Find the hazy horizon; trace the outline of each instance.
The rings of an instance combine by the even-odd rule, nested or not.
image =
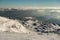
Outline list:
[[[60,0],[0,0],[0,8],[15,8],[28,7],[60,7],[59,3],[60,5]]]

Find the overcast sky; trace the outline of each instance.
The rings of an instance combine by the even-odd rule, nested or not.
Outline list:
[[[60,0],[0,0],[0,8],[14,8],[27,7],[39,7],[37,6],[42,7],[59,7],[60,5]]]

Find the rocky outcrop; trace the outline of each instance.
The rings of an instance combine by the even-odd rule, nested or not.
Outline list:
[[[24,27],[25,25],[27,29],[37,32],[46,33],[60,33],[60,26],[56,24],[52,23],[48,23],[47,22],[45,23],[41,23],[43,22],[35,19],[36,18],[30,17],[26,17],[24,23],[23,21],[24,25]]]

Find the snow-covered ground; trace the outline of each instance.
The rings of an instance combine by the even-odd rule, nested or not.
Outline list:
[[[7,32],[4,32],[0,33],[0,40],[60,40],[60,35],[55,34],[51,34],[45,35],[47,34],[42,35],[38,35],[34,33],[29,34],[21,33],[7,33],[9,32],[5,33]]]
[[[41,23],[37,20],[32,19],[34,18],[28,17],[28,19],[27,19],[23,22],[20,20],[15,20],[3,17],[0,17],[0,40],[60,40],[60,26],[56,24],[57,25],[50,24],[46,25],[48,24],[44,25],[40,25],[43,23]],[[54,32],[56,30],[57,32],[57,29],[59,34],[55,33],[51,33],[48,31],[52,31],[53,30]],[[40,31],[46,31],[47,29],[48,33],[43,33]],[[37,29],[38,31],[39,32],[36,31]],[[51,30],[51,29],[52,29],[52,30]]]

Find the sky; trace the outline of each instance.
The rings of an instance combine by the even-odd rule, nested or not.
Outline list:
[[[60,0],[0,0],[0,8],[14,8],[27,7],[59,7],[60,5]]]

